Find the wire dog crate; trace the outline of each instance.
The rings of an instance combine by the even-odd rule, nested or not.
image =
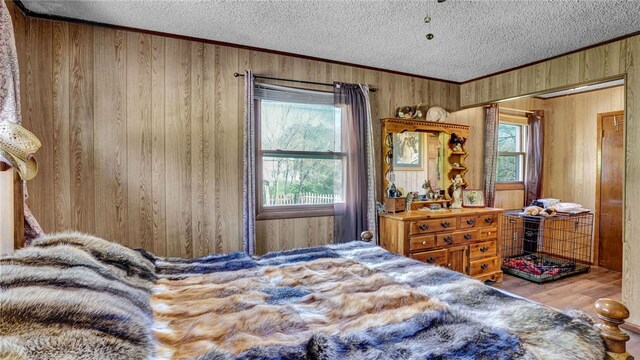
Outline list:
[[[503,214],[502,229],[502,271],[538,283],[544,283],[580,273],[588,272],[591,264],[593,225],[594,214],[590,213],[570,214],[562,214],[552,217],[531,216],[515,211],[508,211]]]

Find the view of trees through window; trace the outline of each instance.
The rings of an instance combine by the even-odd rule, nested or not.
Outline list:
[[[260,104],[260,135],[261,143],[263,179],[262,183],[263,189],[262,201],[264,206],[312,204],[331,204],[342,201],[342,181],[343,157],[341,153],[341,123],[339,110],[331,105],[292,103],[262,100]]]
[[[500,124],[498,132],[498,147],[497,182],[517,182],[523,180],[524,172],[524,155],[523,132],[524,126],[513,124]]]

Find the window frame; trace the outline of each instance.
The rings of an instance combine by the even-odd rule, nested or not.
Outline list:
[[[499,126],[504,124],[505,125],[516,126],[520,128],[519,134],[520,138],[520,147],[521,151],[509,152],[497,150],[497,160],[501,155],[510,156],[516,156],[521,157],[522,161],[521,168],[521,176],[522,180],[512,181],[499,181],[496,176],[496,190],[524,190],[527,170],[527,156],[526,152],[528,129],[528,124],[503,120],[499,119]],[[497,165],[496,164],[496,174],[498,170]]]
[[[253,99],[255,112],[255,157],[256,161],[255,170],[256,202],[256,220],[268,220],[332,216],[344,214],[345,210],[345,203],[317,204],[284,205],[272,206],[265,206],[263,203],[263,157],[271,155],[298,157],[303,156],[314,159],[342,159],[343,168],[346,169],[347,156],[346,152],[325,151],[310,151],[288,150],[263,150],[261,141],[262,137],[261,128],[261,99]],[[344,146],[344,131],[340,131],[343,138],[340,146]],[[344,123],[341,123],[341,128],[344,129]],[[347,176],[343,170],[343,177]]]

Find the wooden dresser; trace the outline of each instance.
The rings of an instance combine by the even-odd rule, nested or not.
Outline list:
[[[410,213],[380,214],[380,240],[381,246],[389,251],[432,264],[447,267],[451,269],[471,276],[482,281],[502,281],[501,260],[501,247],[499,233],[502,209],[490,208],[464,208],[439,212],[434,212],[414,210]]]

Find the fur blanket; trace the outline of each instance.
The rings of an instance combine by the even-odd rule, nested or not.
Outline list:
[[[93,237],[79,234],[61,234],[39,239],[34,245],[0,260],[0,358],[25,359],[473,359],[603,359],[604,349],[598,331],[580,316],[574,317],[502,292],[460,274],[392,254],[376,246],[360,242],[273,253],[257,258],[235,253],[191,259],[159,258]]]

